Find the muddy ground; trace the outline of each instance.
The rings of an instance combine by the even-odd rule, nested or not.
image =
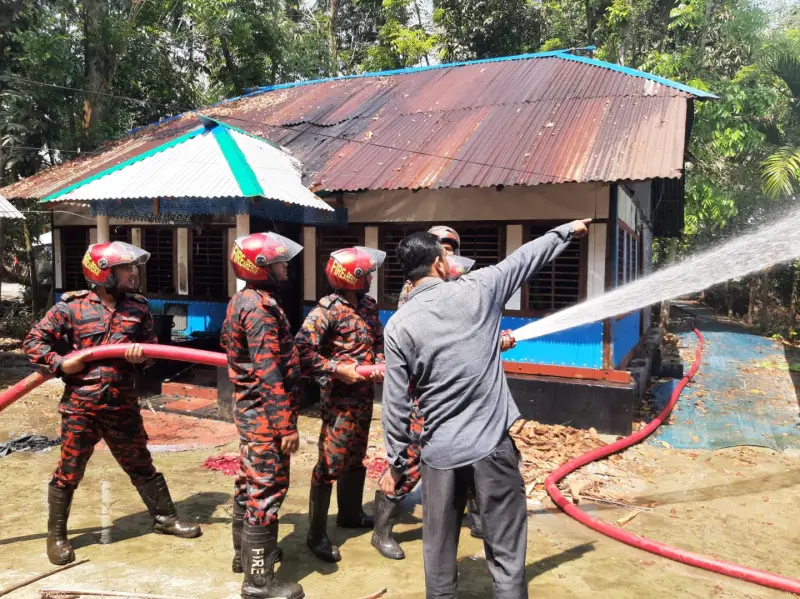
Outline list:
[[[581,508],[611,523],[637,515],[624,526],[634,532],[676,546],[800,579],[800,539],[797,522],[800,512],[800,455],[746,447],[712,451],[680,451],[643,445],[627,451],[619,461],[592,466],[578,478],[602,483],[602,489],[622,503],[653,507],[644,510],[581,499]],[[156,464],[167,477],[180,513],[203,524],[203,537],[192,541],[153,535],[139,497],[107,451],[96,451],[75,500],[69,523],[78,557],[92,561],[9,594],[10,599],[36,598],[41,588],[74,588],[146,593],[196,599],[236,599],[242,578],[230,572],[230,504],[233,478],[201,468],[205,458],[237,450],[233,442],[219,448],[156,454]],[[619,544],[581,526],[536,497],[529,502],[528,576],[531,596],[552,598],[643,597],[778,598],[784,594],[677,564]],[[307,414],[299,420],[304,443],[293,462],[292,486],[282,511],[281,542],[286,558],[280,569],[285,578],[302,581],[308,598],[356,599],[388,586],[387,599],[424,598],[420,506],[410,502],[396,533],[408,556],[401,562],[384,561],[370,545],[370,533],[336,529],[334,499],[329,527],[332,539],[341,545],[343,561],[336,565],[321,564],[305,549],[308,487],[316,452],[317,419]],[[0,588],[52,568],[45,557],[46,486],[59,454],[55,451],[37,454],[17,453],[0,460]],[[11,406],[0,418],[0,441],[30,431],[57,437],[59,385],[52,383]],[[471,538],[465,527],[460,547],[460,598],[492,597],[481,541]],[[0,389],[28,371],[25,364],[5,351],[0,359]],[[370,455],[381,455],[379,421],[374,421]],[[370,511],[375,481],[370,480],[364,497]]]

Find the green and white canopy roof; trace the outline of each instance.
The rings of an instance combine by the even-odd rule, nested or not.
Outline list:
[[[107,200],[173,198],[264,198],[329,211],[334,210],[305,187],[301,180],[302,165],[299,161],[269,141],[251,135],[221,122],[201,116],[202,126],[186,134],[67,187],[43,199],[42,202],[91,202]]]

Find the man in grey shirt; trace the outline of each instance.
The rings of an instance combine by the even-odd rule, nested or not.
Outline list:
[[[507,431],[520,414],[510,394],[504,374],[498,338],[503,307],[524,282],[563,251],[571,241],[587,234],[588,219],[563,225],[518,249],[497,265],[484,268],[447,283],[447,258],[435,235],[421,232],[408,236],[398,245],[397,255],[405,274],[415,287],[406,302],[390,320],[385,330],[386,370],[383,393],[383,427],[392,476],[380,481],[388,487],[398,482],[407,460],[404,449],[410,444],[409,425],[412,401],[408,394],[409,381],[413,379],[425,425],[422,434],[424,555],[427,599],[456,598],[458,536],[465,506],[467,485],[473,477],[483,523],[485,550],[496,598],[517,599],[528,597],[524,573],[527,538],[525,490],[518,467],[518,453]]]

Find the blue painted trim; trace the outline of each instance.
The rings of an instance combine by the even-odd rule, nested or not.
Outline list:
[[[612,320],[612,342],[614,362],[614,368],[618,368],[622,361],[639,342],[641,337],[640,324],[641,313],[637,311],[617,320]]]
[[[417,73],[425,71],[489,63],[515,61],[532,59],[554,57],[582,62],[622,73],[655,81],[667,86],[687,92],[700,98],[710,99],[717,98],[715,95],[648,73],[602,61],[583,57],[570,53],[575,50],[595,51],[594,45],[580,48],[566,49],[544,52],[442,64],[366,73],[280,84],[252,89],[239,96],[221,100],[212,104],[182,113],[170,116],[150,124],[130,130],[125,135],[132,134],[147,128],[160,125],[182,117],[187,114],[194,113],[228,103],[273,91],[327,82],[361,78],[380,77]]]
[[[564,59],[587,64],[610,70],[632,76],[648,79],[661,84],[690,94],[702,99],[719,99],[716,95],[652,74],[627,67],[595,59],[577,55],[564,53],[558,56]]]
[[[199,332],[216,334],[220,332],[225,318],[228,302],[212,302],[176,299],[176,300],[149,299],[148,304],[153,314],[163,314],[168,304],[185,304],[187,308],[187,324],[186,329],[174,331],[178,333],[188,336],[195,332]]]
[[[603,325],[601,321],[537,339],[518,343],[517,347],[503,354],[503,360],[509,362],[598,369],[602,369],[603,347]],[[503,317],[501,321],[501,329],[516,329],[538,319],[515,317]],[[381,322],[385,327],[395,310],[380,310],[379,316]],[[303,312],[305,318],[313,307],[306,305]]]

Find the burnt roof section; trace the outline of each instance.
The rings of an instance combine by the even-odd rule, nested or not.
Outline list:
[[[41,172],[2,190],[10,198],[41,198],[179,136],[195,126],[197,111],[287,147],[304,165],[304,181],[313,191],[324,192],[581,182],[606,182],[680,177],[683,171],[687,115],[691,100],[714,98],[711,94],[635,70],[562,51],[273,86],[144,127],[106,145],[99,154],[87,155]]]

